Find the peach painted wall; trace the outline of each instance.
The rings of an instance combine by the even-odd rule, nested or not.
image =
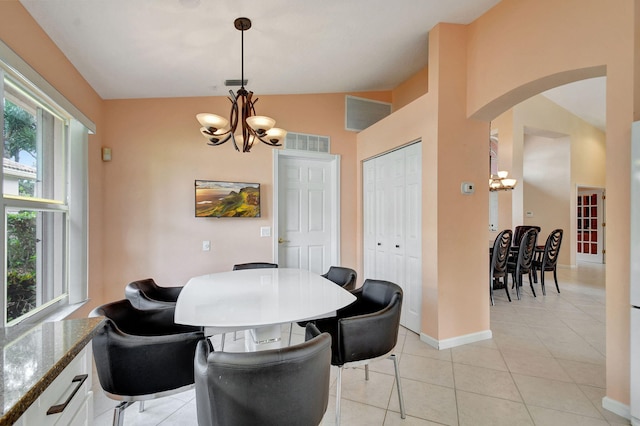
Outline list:
[[[524,99],[554,86],[584,78],[607,75],[607,138],[606,161],[607,203],[606,211],[607,223],[606,247],[608,255],[606,275],[607,289],[606,321],[607,325],[607,398],[624,403],[629,403],[629,183],[630,125],[633,119],[634,93],[634,44],[634,0],[617,1],[614,8],[610,2],[598,0],[568,0],[560,2],[549,0],[530,2],[504,0],[470,25],[468,74],[467,111],[470,116],[486,119],[491,119]]]
[[[571,209],[571,149],[569,137],[550,137],[538,134],[525,134],[524,139],[523,172],[522,187],[524,194],[523,211],[532,213],[530,218],[526,213],[523,221],[524,225],[534,225],[542,227],[537,240],[537,245],[544,245],[549,234],[553,230],[558,228],[563,229],[563,239],[558,260],[559,265],[567,266],[571,264],[570,253],[574,245],[570,244],[573,231],[571,227],[571,216],[575,214],[575,209]],[[546,283],[553,283],[550,279]]]
[[[488,123],[467,119],[465,94],[466,26],[439,24],[429,34],[429,92],[358,135],[358,156],[359,166],[358,199],[362,198],[361,161],[418,139],[422,139],[423,234],[422,249],[423,255],[422,338],[437,346],[449,339],[489,330],[488,287],[486,283],[488,264],[486,256],[478,256],[477,253],[487,253],[488,191],[477,190],[474,195],[462,195],[460,188],[462,181],[474,182],[480,186],[486,183],[488,174],[487,145],[489,130]],[[358,258],[362,260],[362,214],[358,213]],[[460,268],[460,259],[464,259],[465,268]],[[361,200],[357,211],[362,212]]]
[[[514,175],[513,168],[513,109],[511,109],[491,121],[491,134],[495,132],[498,138],[498,170],[506,170],[512,178]],[[514,195],[514,191],[498,191],[498,229],[513,229],[515,225],[513,221],[512,210]],[[489,240],[492,244],[500,231],[493,232],[489,231]]]
[[[428,92],[428,66],[419,71],[395,88],[392,90],[392,110],[396,111]]]
[[[0,0],[0,39],[24,60],[80,110],[96,124],[97,133],[89,136],[89,259],[89,295],[92,306],[103,301],[103,288],[102,273],[103,269],[102,248],[102,199],[103,169],[100,155],[103,135],[102,100],[31,17],[17,0]],[[73,317],[86,316],[91,306],[88,305],[75,313]]]
[[[518,136],[512,139],[516,145],[524,142],[524,135],[527,128],[544,133],[548,132],[557,136],[566,135],[570,140],[570,171],[568,192],[562,197],[562,202],[568,203],[567,210],[565,214],[569,221],[564,228],[563,242],[560,264],[576,266],[576,255],[575,251],[576,243],[576,218],[574,213],[576,209],[577,185],[605,188],[606,158],[606,136],[603,132],[541,95],[538,95],[519,104],[513,108],[513,133]],[[524,224],[532,224],[536,222],[535,218],[527,219],[524,213],[527,205],[534,209],[527,193],[523,191],[521,186],[513,192],[522,192],[523,202],[522,213],[517,219]],[[516,146],[514,152],[522,152],[522,156],[516,158],[516,162],[526,161],[526,155],[521,146]],[[542,228],[543,239],[553,229]],[[550,222],[548,226],[555,227]]]
[[[206,111],[224,114],[231,108],[226,97],[203,97],[136,100],[114,100],[105,102],[105,144],[112,148],[113,160],[105,165],[104,213],[104,253],[105,297],[109,300],[121,298],[126,284],[135,279],[153,277],[162,285],[175,286],[184,285],[191,276],[212,272],[230,270],[235,263],[273,260],[273,238],[259,237],[261,226],[273,226],[273,149],[261,143],[255,145],[250,153],[243,154],[235,151],[230,143],[217,147],[210,147],[199,133],[195,114]],[[355,150],[356,133],[344,130],[345,93],[320,95],[260,96],[258,113],[275,117],[278,125],[290,131],[331,136],[331,153],[341,155],[341,264],[355,267],[357,261],[355,247],[356,204],[352,193],[356,181]],[[245,182],[259,182],[261,186],[261,219],[226,218],[194,218],[194,179],[226,180]],[[389,102],[390,92],[353,93],[360,97]],[[202,252],[202,240],[211,240],[211,252]]]

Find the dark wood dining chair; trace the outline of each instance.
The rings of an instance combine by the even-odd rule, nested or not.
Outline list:
[[[527,231],[531,229],[535,229],[539,234],[542,228],[538,226],[526,225],[515,226],[513,233],[511,246],[513,251],[517,251],[519,249],[520,243],[524,235]]]
[[[553,275],[557,292],[560,293],[557,277],[557,263],[564,230],[560,229],[556,229],[550,233],[545,244],[544,249],[536,249],[536,255],[532,263],[534,282],[536,278],[538,269],[540,272],[540,279],[543,295],[546,295],[544,277],[545,271],[553,272]]]
[[[511,299],[507,284],[508,278],[507,264],[509,255],[509,249],[511,245],[512,235],[512,231],[508,229],[499,233],[494,242],[493,248],[491,252],[490,265],[490,279],[489,283],[490,287],[490,299],[491,305],[494,305],[493,289],[500,287],[500,280],[502,277],[502,287],[503,285],[510,303]]]
[[[515,286],[518,300],[522,297],[520,296],[523,278],[523,275],[528,275],[531,289],[534,296],[536,298],[535,290],[533,286],[532,273],[532,265],[538,231],[533,228],[526,231],[522,238],[518,249],[517,256],[510,259],[507,263],[507,267],[508,273],[512,274],[514,286]]]

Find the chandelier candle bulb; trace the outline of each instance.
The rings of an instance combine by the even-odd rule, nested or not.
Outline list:
[[[275,120],[269,117],[265,116],[251,116],[246,119],[248,125],[254,130],[259,133],[264,133],[271,129],[275,124]]]

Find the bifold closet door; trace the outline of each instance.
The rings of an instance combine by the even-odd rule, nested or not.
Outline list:
[[[416,332],[420,332],[421,279],[421,143],[416,143],[406,147],[367,161],[363,165],[363,184],[364,268],[365,278],[385,279],[394,282],[403,287],[404,295],[403,311],[401,322],[404,326]]]

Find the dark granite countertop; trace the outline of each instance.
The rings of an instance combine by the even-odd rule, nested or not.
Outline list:
[[[13,424],[44,391],[74,358],[91,340],[104,318],[92,318],[45,322],[36,325],[11,327],[0,330],[0,347],[2,351],[0,374],[0,398],[1,404],[0,425]]]

